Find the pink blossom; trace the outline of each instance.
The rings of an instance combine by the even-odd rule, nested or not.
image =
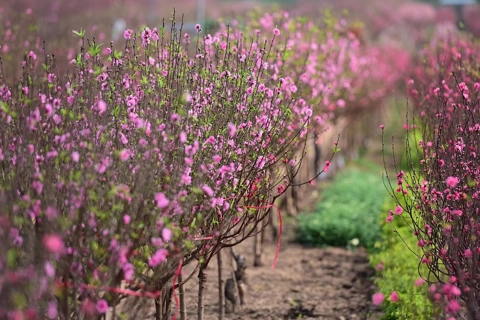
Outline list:
[[[379,127],[382,129],[384,129],[384,125],[382,123]]]
[[[95,312],[95,305],[91,299],[87,298],[82,302],[81,309],[86,315],[90,315],[90,316],[94,314]]]
[[[53,265],[49,262],[48,261],[45,263],[44,270],[45,268],[45,273],[49,278],[53,278],[55,275],[55,269]]]
[[[212,189],[208,185],[204,185],[203,184],[202,189],[209,197],[212,197],[214,193]]]
[[[461,217],[463,214],[462,210],[455,209],[457,210],[452,210],[451,213],[452,216],[456,216]]]
[[[235,136],[236,132],[236,128],[234,124],[230,123],[228,123],[227,127],[228,125],[228,128],[230,137],[231,137]]]
[[[46,111],[48,116],[51,116],[52,115],[54,111],[52,105],[50,103],[46,103],[44,107]]]
[[[459,179],[456,177],[449,176],[446,180],[446,183],[448,187],[453,188],[459,183]]]
[[[187,135],[183,130],[179,135],[180,141],[181,143],[185,143],[187,139]]]
[[[47,218],[52,219],[56,218],[58,215],[58,210],[54,207],[50,206],[49,205],[45,211],[45,214]]]
[[[52,73],[50,73],[49,75],[48,73],[47,79],[49,83],[53,83],[56,78],[56,75]]]
[[[154,246],[157,247],[161,247],[163,246],[163,242],[162,238],[156,237],[152,237],[151,241]]]
[[[459,296],[461,295],[461,291],[458,287],[453,285],[451,288],[450,293],[458,297]]]
[[[167,242],[171,240],[172,236],[172,232],[171,230],[167,228],[163,228],[162,233],[162,237],[165,242]]]
[[[323,170],[326,174],[329,170],[331,164],[330,161],[325,161],[325,165],[323,169]]]
[[[167,250],[162,248],[162,249],[157,250],[153,256],[149,259],[149,264],[151,267],[155,267],[164,261],[165,261],[168,254],[168,252]]]
[[[129,149],[123,149],[122,151],[121,149],[119,156],[121,161],[127,161],[130,157],[131,153]]]
[[[141,34],[142,38],[142,46],[144,47],[150,44],[150,40],[152,33],[152,32],[148,27],[144,29]]]
[[[263,169],[265,165],[266,161],[265,157],[263,156],[259,156],[256,162],[256,167],[259,169]]]
[[[185,170],[184,174],[181,177],[181,182],[185,185],[190,185],[192,181],[192,179],[190,175],[191,171],[191,168],[189,167],[188,166]],[[185,160],[187,159],[189,158],[185,158]],[[188,165],[187,162],[186,165]]]
[[[124,274],[124,279],[128,281],[132,280],[133,279],[134,271],[134,266],[130,263],[124,263],[126,264],[122,265],[122,269]]]
[[[394,303],[398,302],[399,298],[398,293],[394,291],[390,294],[390,300],[393,304]]]
[[[58,156],[58,152],[57,150],[54,150],[47,152],[46,157],[47,159],[54,158]]]
[[[123,144],[127,144],[128,142],[128,140],[126,136],[121,131],[120,134],[121,141]]]
[[[279,36],[280,34],[280,30],[277,28],[276,27],[273,31],[273,32],[275,36]]]
[[[378,306],[382,304],[384,300],[385,297],[384,297],[383,293],[379,292],[377,293],[375,293],[372,297],[372,301],[374,305]]]
[[[131,217],[128,215],[124,215],[123,217],[123,221],[125,225],[128,225],[131,221]]]
[[[107,312],[109,307],[107,301],[103,299],[100,299],[96,304],[96,309],[98,313],[103,314]]]
[[[99,115],[102,115],[107,109],[107,105],[105,101],[101,100],[99,100],[97,104],[97,108],[99,111]]]
[[[180,116],[176,113],[173,113],[170,117],[170,121],[175,123],[176,122],[180,120]]]
[[[480,89],[480,83],[476,82],[474,84],[474,89],[477,93]]]
[[[52,253],[61,253],[64,249],[64,245],[63,241],[59,235],[53,234],[48,234],[43,236],[43,244],[47,250],[51,252]]]
[[[148,145],[148,141],[146,139],[142,138],[139,140],[139,145],[143,147],[146,147]]]
[[[110,160],[107,156],[107,158],[103,159],[98,163],[95,166],[96,171],[101,174],[104,173],[110,164]]]
[[[186,166],[188,167],[192,165],[193,161],[193,159],[186,157],[185,156],[184,161]]]
[[[456,300],[451,300],[447,306],[445,307],[445,311],[450,314],[457,312],[460,308],[460,305],[458,301]]]
[[[311,117],[313,112],[312,113],[312,109],[308,108],[305,109],[305,114],[307,117]]]
[[[136,106],[138,102],[138,98],[136,96],[130,95],[128,97],[127,95],[126,101],[127,105],[132,108]]]
[[[394,211],[395,211],[395,214],[400,215],[403,213],[403,208],[401,206],[397,206]]]
[[[159,40],[159,36],[157,28],[154,28],[152,31],[152,40],[157,41]]]
[[[223,156],[218,155],[214,155],[212,158],[212,160],[215,161],[213,162],[217,164],[221,161],[222,157]]]
[[[56,301],[54,300],[53,300],[48,303],[47,313],[47,317],[51,319],[56,319],[58,315],[58,306]]]
[[[71,157],[72,155],[72,159],[74,162],[78,162],[80,157],[80,156],[79,152],[75,151],[73,153],[72,151]]]
[[[386,223],[390,223],[393,219],[393,215],[389,215],[388,217],[387,215],[386,222]]]
[[[421,278],[420,278],[416,280],[414,284],[418,287],[424,284],[425,282],[425,280]]]
[[[155,199],[157,207],[161,209],[165,208],[169,203],[169,201],[162,192],[160,192],[155,195]]]
[[[196,30],[200,32],[202,29],[201,30],[201,25],[200,24],[196,24],[195,27]]]
[[[472,258],[472,250],[469,248],[465,250],[464,254],[466,258]]]

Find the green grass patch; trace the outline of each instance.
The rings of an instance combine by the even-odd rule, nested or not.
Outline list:
[[[395,216],[391,223],[385,222],[389,210],[393,209],[395,206],[394,200],[388,197],[383,206],[383,212],[381,218],[382,241],[375,246],[380,250],[371,252],[369,258],[372,266],[375,267],[381,263],[382,267],[377,273],[375,280],[378,290],[388,297],[392,291],[396,291],[399,296],[399,302],[393,303],[387,298],[384,303],[385,316],[381,319],[413,319],[424,320],[437,319],[441,313],[441,309],[433,304],[428,296],[428,286],[424,284],[420,286],[415,286],[415,281],[420,278],[420,272],[424,277],[429,274],[426,266],[420,264],[421,251],[417,245],[417,239],[410,228],[408,222],[401,216]]]
[[[381,168],[371,163],[364,163],[349,167],[337,175],[332,183],[323,189],[321,198],[313,213],[299,214],[298,240],[303,244],[318,246],[338,246],[343,247],[351,245],[356,245],[372,249],[381,236],[381,228],[378,222],[383,201],[387,194],[382,182]]]

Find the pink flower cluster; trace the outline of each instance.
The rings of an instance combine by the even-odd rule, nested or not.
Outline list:
[[[478,259],[480,252],[480,225],[477,218],[480,213],[480,161],[478,155],[480,151],[480,114],[478,74],[478,63],[480,56],[476,49],[478,43],[462,34],[451,35],[438,33],[420,55],[419,61],[424,61],[424,65],[419,65],[414,69],[412,78],[407,82],[407,91],[415,103],[415,112],[420,125],[418,129],[413,128],[408,130],[421,130],[421,140],[419,144],[421,159],[414,165],[420,165],[420,169],[413,169],[411,185],[401,186],[403,190],[407,189],[412,201],[406,206],[412,216],[420,215],[420,220],[412,221],[415,235],[419,238],[418,245],[425,252],[421,260],[433,274],[438,275],[439,282],[430,287],[433,298],[440,303],[445,304],[445,312],[454,315],[460,308],[459,300],[463,300],[467,309],[470,314],[480,314],[478,300],[480,276],[477,271],[479,266]],[[451,276],[448,282],[443,281],[443,274]]]

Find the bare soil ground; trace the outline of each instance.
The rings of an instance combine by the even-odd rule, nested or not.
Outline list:
[[[298,244],[290,243],[283,244],[276,267],[272,270],[271,266],[275,253],[276,246],[272,243],[265,247],[263,260],[264,265],[260,267],[252,267],[253,243],[249,241],[242,244],[237,248],[238,252],[244,254],[249,260],[247,294],[245,304],[235,313],[227,313],[225,319],[231,320],[250,319],[365,319],[376,319],[375,310],[370,303],[372,294],[374,290],[371,279],[374,273],[368,264],[367,253],[362,248],[352,252],[342,248],[306,248]],[[212,260],[209,267],[204,301],[205,309],[205,319],[218,319],[218,277],[216,260]],[[198,287],[196,278],[192,278],[185,288],[187,311],[187,319],[196,318],[197,311],[196,307]],[[227,250],[224,252],[224,274],[231,272],[232,268]]]

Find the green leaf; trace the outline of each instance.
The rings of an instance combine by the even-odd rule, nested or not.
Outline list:
[[[89,55],[93,57],[101,53],[101,46],[104,44],[98,44],[94,43],[89,49]]]
[[[17,263],[18,253],[16,249],[14,248],[13,248],[7,251],[7,264],[9,268],[15,268]]]
[[[8,104],[4,103],[5,102],[0,102],[0,109],[6,114],[8,114],[10,110]]]
[[[81,29],[79,30],[81,31],[72,30],[73,34],[81,38],[83,38],[85,35],[85,30]]]

